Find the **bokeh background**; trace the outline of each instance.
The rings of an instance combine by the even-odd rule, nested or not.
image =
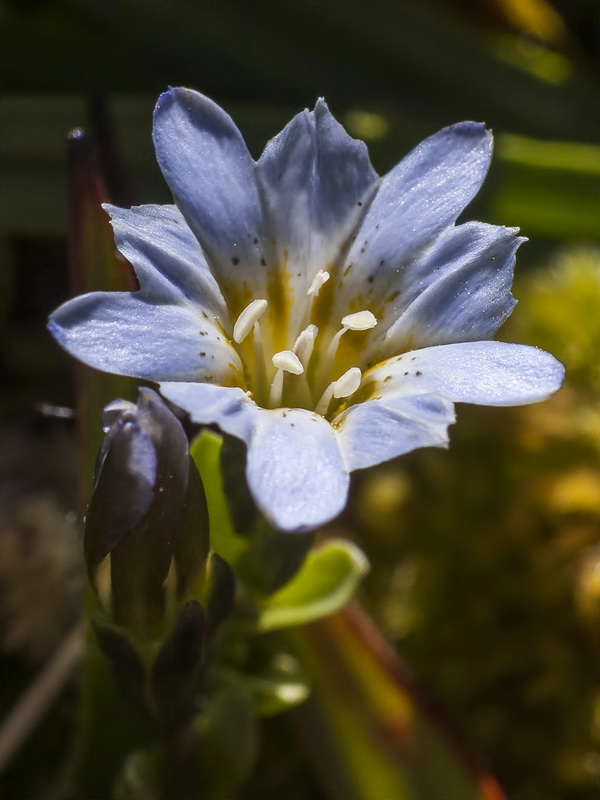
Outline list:
[[[553,352],[567,367],[567,384],[556,397],[540,406],[513,410],[461,407],[450,451],[422,451],[355,477],[349,508],[333,528],[360,543],[374,565],[360,599],[432,697],[488,763],[513,800],[590,800],[600,796],[600,121],[598,105],[599,13],[596,0],[241,0],[0,0],[0,719],[52,653],[78,616],[81,583],[77,458],[72,415],[74,392],[70,362],[45,332],[46,315],[67,297],[67,132],[77,127],[93,130],[103,143],[99,156],[112,200],[124,204],[170,200],[152,156],[150,119],[155,97],[169,85],[187,85],[210,95],[233,114],[255,155],[293,114],[323,96],[351,134],[368,142],[375,168],[383,173],[424,136],[461,119],[484,120],[495,132],[495,158],[488,181],[464,217],[520,227],[530,240],[519,253],[515,294],[520,302],[500,337],[539,345]],[[45,783],[64,752],[73,714],[73,690],[65,692],[0,781],[6,799],[42,797]]]

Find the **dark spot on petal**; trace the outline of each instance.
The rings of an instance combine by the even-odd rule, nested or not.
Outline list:
[[[385,263],[385,259],[381,259],[379,263],[379,265],[380,267],[384,265]]]
[[[417,360],[416,359],[416,357],[411,357],[411,361]]]
[[[375,228],[377,231],[380,227],[380,225],[378,224],[376,224]]]
[[[394,300],[399,296],[400,292],[397,290],[392,293],[391,293],[387,299],[388,302],[392,302]]]
[[[254,238],[253,241],[254,244],[257,244],[259,240],[257,239],[259,238]]]
[[[366,252],[365,251],[365,249],[363,246],[360,251],[362,253]]]
[[[204,311],[202,311],[202,316],[203,314],[204,318],[209,319],[209,315]]]
[[[236,265],[239,264],[239,258],[235,257],[234,256],[231,260],[231,261],[234,266],[238,266]]]
[[[405,373],[404,371],[404,376],[408,376],[409,374],[409,373],[407,370]]]
[[[364,204],[360,201],[359,200],[357,204],[360,207]]]
[[[392,377],[392,375],[389,375],[384,378],[384,383],[387,383]]]
[[[343,274],[345,275],[343,276],[347,275],[350,270],[353,266],[353,264],[351,261],[346,267]]]
[[[368,283],[371,284],[374,282],[374,277],[373,275],[369,275],[367,279]]]
[[[416,376],[421,376],[422,374],[422,372],[417,370],[415,373]]]
[[[261,264],[262,266],[266,266],[266,262],[264,258],[261,258]]]
[[[290,423],[291,427],[295,427],[295,423]]]
[[[203,357],[207,356],[205,351],[201,351],[203,352],[200,352],[200,356]]]

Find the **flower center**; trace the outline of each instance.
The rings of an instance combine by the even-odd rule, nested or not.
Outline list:
[[[363,375],[356,362],[360,362],[361,348],[346,348],[341,360],[347,368],[335,378],[340,362],[338,351],[342,337],[350,331],[359,332],[369,331],[377,325],[377,320],[371,311],[366,309],[346,315],[341,319],[339,329],[320,330],[311,320],[314,301],[331,274],[321,269],[316,275],[306,293],[306,304],[302,314],[301,330],[289,348],[271,354],[265,351],[265,342],[277,341],[279,337],[266,335],[277,330],[278,320],[267,313],[269,302],[262,298],[252,300],[238,316],[233,329],[233,340],[244,362],[248,387],[252,396],[258,404],[268,408],[286,406],[306,408],[328,417],[334,413],[340,399],[349,397],[359,389]]]

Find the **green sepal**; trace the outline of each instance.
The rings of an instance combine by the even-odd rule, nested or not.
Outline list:
[[[285,534],[272,528],[257,510],[248,491],[245,474],[246,447],[242,443],[230,437],[223,437],[205,428],[191,444],[190,451],[200,473],[207,497],[210,522],[211,549],[226,561],[240,580],[254,592],[260,595],[270,594],[278,590],[296,574],[313,542],[313,533]]]
[[[261,605],[258,621],[258,630],[267,631],[301,625],[324,617],[342,608],[351,598],[362,579],[369,569],[369,564],[365,556],[357,546],[343,540],[330,540],[317,547],[308,554],[300,570],[290,582],[277,592],[264,600]]]
[[[145,686],[145,670],[142,661],[126,633],[116,627],[95,619],[91,621],[98,647],[110,664],[117,684],[123,697],[129,702],[133,702],[138,708],[146,710],[144,698]]]
[[[223,442],[223,437],[209,429],[204,429],[192,442],[190,446],[190,453],[199,472],[206,494],[210,527],[210,549],[222,557],[234,570],[238,559],[248,546],[247,540],[237,534],[232,523],[230,511],[225,494],[221,469],[221,450]]]
[[[206,622],[204,610],[197,601],[189,601],[183,607],[169,635],[159,650],[151,670],[150,680],[152,695],[158,715],[162,723],[169,728],[181,724],[193,716],[197,710],[196,701],[204,659],[206,635]]]
[[[189,461],[189,476],[180,525],[181,529],[177,538],[173,555],[177,574],[177,594],[179,599],[197,599],[201,598],[204,569],[207,563],[210,541],[208,508],[204,488],[195,463],[190,456]]]
[[[299,571],[314,541],[314,532],[287,534],[272,528],[263,518],[259,517],[252,533],[249,547],[238,562],[238,574],[257,594],[265,596],[275,593],[288,583]]]
[[[206,573],[206,592],[205,597],[208,635],[212,637],[218,628],[231,614],[234,608],[236,587],[234,574],[225,560],[215,552],[211,552],[208,557]]]
[[[220,454],[220,464],[224,491],[227,498],[232,524],[238,535],[247,537],[254,528],[258,521],[260,516],[248,487],[246,477],[246,466],[247,450],[246,446],[240,439],[224,434]]]
[[[258,721],[254,704],[251,695],[243,686],[231,685],[221,691],[195,721],[195,729],[198,735],[198,771],[203,777],[206,787],[205,796],[211,800],[218,800],[231,797],[233,792],[250,774],[258,753]]]

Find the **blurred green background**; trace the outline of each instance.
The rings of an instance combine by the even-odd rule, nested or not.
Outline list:
[[[71,421],[48,413],[49,406],[70,407],[74,401],[70,362],[45,332],[46,314],[68,296],[66,135],[74,127],[92,128],[103,139],[104,172],[115,203],[168,202],[168,194],[152,155],[150,116],[157,95],[169,85],[187,85],[210,95],[234,116],[255,155],[293,114],[323,96],[351,134],[368,142],[374,166],[382,174],[425,135],[461,119],[484,120],[495,132],[495,159],[488,181],[464,217],[520,227],[530,241],[519,254],[515,294],[521,302],[501,336],[551,349],[567,366],[567,387],[543,406],[513,410],[461,408],[450,452],[423,451],[355,477],[350,506],[334,528],[359,542],[374,565],[361,600],[431,694],[487,761],[513,800],[588,800],[600,795],[600,216],[599,14],[596,0],[278,0],[197,0],[0,0],[0,593],[2,713],[26,685],[76,617],[80,579],[77,538],[77,481]],[[72,699],[65,697],[5,777],[5,797],[33,798],[64,748],[58,732],[68,735]]]

